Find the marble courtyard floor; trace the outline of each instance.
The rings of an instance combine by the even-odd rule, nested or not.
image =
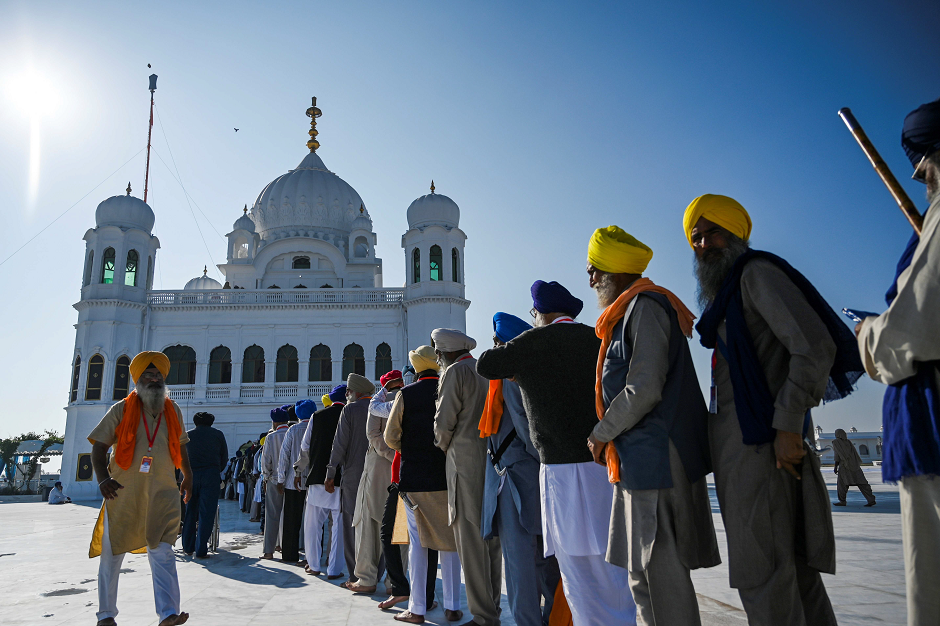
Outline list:
[[[334,582],[305,575],[301,568],[277,562],[257,560],[261,550],[257,524],[250,524],[233,502],[222,502],[221,550],[206,561],[187,559],[177,547],[183,609],[191,614],[188,624],[196,626],[238,626],[254,624],[285,626],[317,624],[331,625],[395,624],[390,612],[382,613],[375,606],[382,596],[369,597],[354,596]],[[97,600],[97,560],[87,559],[88,544],[97,513],[97,502],[57,506],[0,497],[0,570],[4,583],[0,588],[0,625],[13,626],[94,625]],[[865,470],[878,499],[878,506],[867,510],[857,488],[850,491],[848,508],[834,508],[833,518],[837,543],[837,576],[823,576],[841,625],[903,624],[906,618],[898,488],[881,484],[879,468]],[[123,625],[157,625],[147,555],[126,555],[120,583],[118,622]],[[693,573],[705,626],[746,625],[738,594],[727,586],[727,565]],[[716,526],[723,558],[727,555],[720,515],[713,499]],[[428,624],[447,624],[440,608],[428,614]],[[502,624],[513,626],[504,588]],[[823,468],[834,501],[836,480],[830,468]],[[470,618],[463,595],[464,620]]]

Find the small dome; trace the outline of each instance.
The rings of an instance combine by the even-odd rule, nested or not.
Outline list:
[[[187,282],[183,289],[186,290],[211,290],[222,289],[222,285],[217,281],[212,278],[207,276],[207,267],[205,267],[203,275],[192,279]]]
[[[247,215],[247,204],[243,210],[244,211],[243,215],[238,218],[233,225],[233,230],[245,230],[252,233],[256,232],[254,221]]]
[[[448,228],[458,227],[460,211],[458,205],[448,197],[434,192],[434,186],[432,181],[431,193],[420,197],[413,201],[407,210],[407,217],[409,228],[421,228],[433,225],[439,225]]]
[[[127,195],[110,197],[99,204],[95,213],[97,227],[108,226],[115,226],[125,229],[135,228],[151,233],[156,218],[151,208],[140,199],[130,195],[131,191],[130,183],[128,183]]]
[[[351,225],[351,230],[362,229],[371,232],[373,227],[371,218],[366,210],[365,212],[364,206],[361,205],[357,216],[353,221]]]

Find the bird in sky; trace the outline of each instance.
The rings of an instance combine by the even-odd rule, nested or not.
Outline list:
[[[237,132],[240,130],[238,128],[234,128],[234,131]]]

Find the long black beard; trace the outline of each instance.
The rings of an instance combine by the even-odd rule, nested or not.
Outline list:
[[[715,298],[737,259],[749,249],[749,242],[729,234],[727,234],[728,246],[724,248],[710,248],[702,258],[694,257],[694,266],[695,274],[698,280],[697,300],[701,310],[705,310]]]
[[[163,411],[164,406],[167,395],[167,388],[164,382],[157,383],[153,382],[143,385],[138,385],[136,388],[138,395],[146,411],[152,415],[156,415]]]

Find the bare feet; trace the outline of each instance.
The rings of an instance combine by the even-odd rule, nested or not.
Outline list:
[[[398,596],[392,595],[382,602],[377,605],[380,610],[386,610],[391,608],[400,603],[408,600],[410,596]]]
[[[273,560],[273,558],[274,558],[272,553],[264,553],[260,558],[259,556],[260,559],[265,560]]]
[[[393,617],[397,621],[404,622],[414,624],[423,624],[425,620],[424,616],[411,613],[410,611],[405,611],[402,613],[398,614]]]
[[[184,624],[188,620],[189,614],[182,611],[179,615],[174,614],[166,618],[160,622],[159,626],[178,626]]]
[[[345,586],[347,589],[358,595],[372,595],[376,590],[376,585],[369,586],[365,586],[361,585],[357,582],[358,583],[346,583]]]

